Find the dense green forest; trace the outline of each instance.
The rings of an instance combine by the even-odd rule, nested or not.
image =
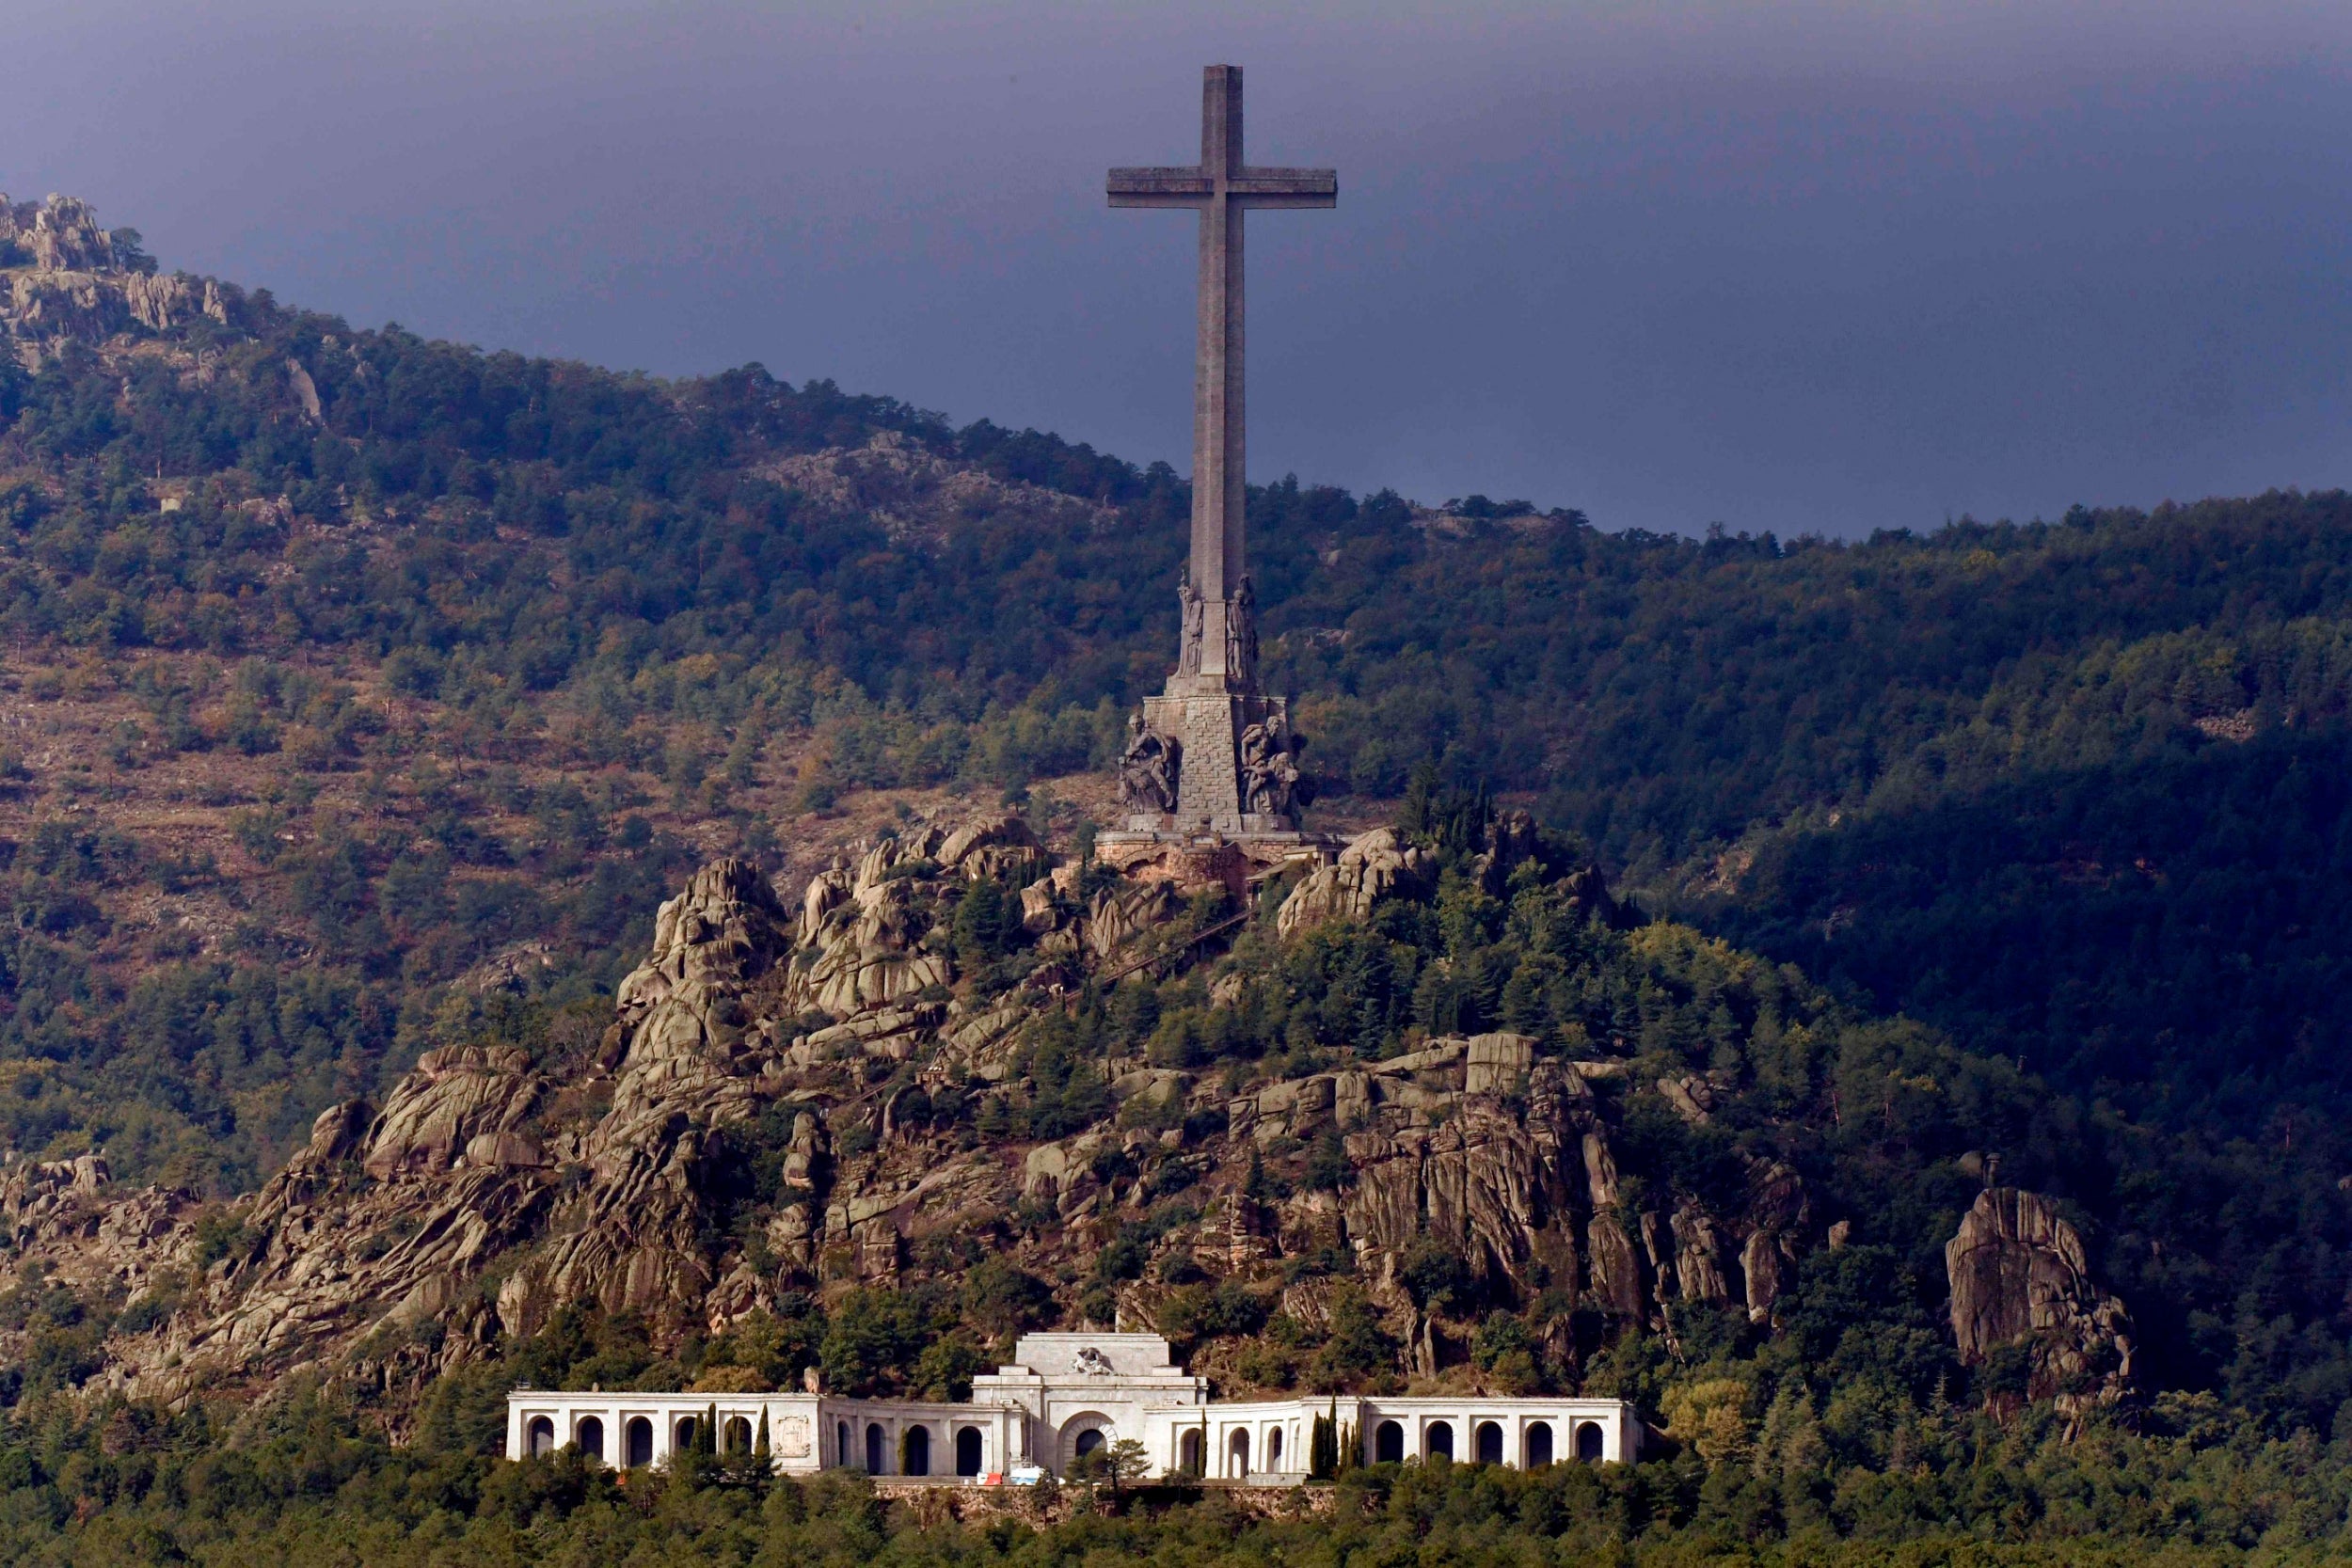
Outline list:
[[[2352,497],[2292,494],[1833,540],[1645,535],[1474,497],[1438,511],[1284,479],[1248,499],[1270,680],[1295,695],[1327,795],[1371,814],[1411,790],[1406,825],[1458,857],[1430,803],[1500,791],[1555,829],[1555,872],[1589,853],[1663,926],[1630,931],[1563,920],[1543,885],[1473,895],[1458,877],[1360,927],[1245,949],[1285,990],[1219,1006],[1185,978],[1077,1007],[1033,1058],[1029,1101],[936,1105],[985,1135],[1055,1135],[1104,1108],[1085,1064],[1113,1040],[1196,1071],[1391,1052],[1407,1029],[1498,1026],[1750,1072],[1782,1051],[1832,1105],[1875,1105],[1786,1155],[1879,1233],[1809,1266],[1769,1344],[1727,1316],[1634,1339],[1579,1371],[1656,1406],[1698,1366],[1747,1407],[1728,1448],[1692,1442],[1628,1474],[1355,1473],[1333,1522],[1242,1521],[1213,1500],[1153,1515],[932,1528],[859,1491],[694,1470],[622,1495],[601,1475],[481,1458],[501,1377],[671,1376],[620,1323],[576,1323],[445,1391],[398,1450],[323,1397],[253,1414],[75,1405],[58,1395],[97,1330],[88,1307],[25,1278],[0,1292],[0,1315],[53,1329],[58,1366],[15,1370],[0,1447],[0,1541],[23,1562],[1259,1559],[1396,1560],[1879,1557],[1909,1562],[2336,1549],[2352,1496],[2352,1225],[2346,873],[2352,870]],[[119,1174],[228,1196],[256,1186],[331,1101],[378,1091],[429,1046],[494,1037],[547,1048],[644,955],[654,905],[715,848],[790,867],[797,841],[873,791],[951,790],[1054,816],[1054,780],[1104,766],[1171,650],[1184,483],[1059,440],[742,370],[675,384],[369,330],[227,289],[222,315],[0,370],[0,1144],[46,1158],[103,1146]],[[1957,1158],[1985,1149],[2064,1205],[2140,1333],[2145,1400],[2071,1427],[1955,1360],[1938,1314],[1940,1227],[1970,1189]],[[948,1387],[980,1362],[984,1303],[880,1299],[782,1312],[765,1341],[696,1352],[862,1369],[882,1387]],[[796,485],[777,462],[882,437],[996,486],[926,531]],[[1431,1258],[1413,1288],[1540,1378],[1544,1303],[1503,1308]],[[1780,1132],[1731,1114],[1712,1133],[1639,1122],[1636,1143],[1699,1186]],[[1287,1376],[1354,1375],[1339,1335],[1294,1346]],[[1200,1282],[1189,1311],[1203,1342],[1250,1309]],[[1041,527],[1037,495],[1081,499],[1097,521]]]
[[[1951,1410],[1922,1425],[1898,1469],[1840,1473],[1827,1464],[1817,1433],[1782,1427],[1750,1449],[1618,1468],[1559,1465],[1533,1473],[1438,1462],[1343,1471],[1324,1514],[1308,1514],[1295,1498],[1259,1513],[1223,1497],[1066,1486],[1002,1498],[1002,1512],[957,1523],[943,1506],[878,1499],[862,1477],[835,1473],[809,1482],[760,1478],[753,1465],[699,1459],[626,1481],[566,1455],[515,1465],[469,1451],[464,1426],[485,1414],[485,1386],[450,1388],[411,1447],[394,1450],[305,1400],[236,1428],[119,1406],[19,1432],[0,1452],[0,1546],[13,1564],[92,1568],[174,1563],[454,1565],[547,1563],[908,1564],[908,1568],[1284,1562],[1351,1568],[1400,1563],[1852,1564],[1931,1568],[2013,1564],[2342,1560],[2349,1468],[2343,1446],[2235,1432],[2215,1408],[2179,1401],[2152,1416],[2147,1433],[2069,1437],[2039,1418],[2007,1422]]]

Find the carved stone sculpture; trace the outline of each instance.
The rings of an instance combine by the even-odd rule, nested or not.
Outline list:
[[[1180,770],[1179,742],[1145,725],[1140,716],[1130,716],[1129,741],[1120,766],[1120,802],[1133,811],[1156,814],[1172,812],[1176,806]]]
[[[1206,609],[1205,597],[1186,575],[1179,583],[1181,633],[1179,673],[1191,675],[1200,673],[1201,665],[1201,644],[1205,629]]]
[[[1249,578],[1244,577],[1228,607],[1226,627],[1227,641],[1226,665],[1229,675],[1237,680],[1243,689],[1255,689],[1258,641],[1254,615],[1254,593]]]
[[[1288,816],[1304,801],[1303,776],[1295,761],[1296,740],[1279,722],[1250,724],[1244,730],[1240,741],[1240,779],[1245,810],[1253,814]]]

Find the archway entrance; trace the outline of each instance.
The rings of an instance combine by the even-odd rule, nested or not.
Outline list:
[[[1392,1419],[1380,1421],[1374,1433],[1375,1463],[1401,1463],[1405,1456],[1405,1443],[1404,1433],[1400,1423]]]
[[[696,1446],[698,1425],[696,1418],[687,1417],[677,1420],[674,1429],[673,1451],[678,1453],[691,1452]]]
[[[967,1425],[958,1430],[956,1436],[956,1473],[963,1478],[982,1475],[984,1439],[980,1428]]]
[[[747,1418],[736,1416],[726,1420],[723,1426],[723,1450],[731,1454],[749,1454],[753,1443],[752,1428]]]
[[[1187,1430],[1182,1434],[1179,1450],[1180,1454],[1179,1468],[1184,1475],[1196,1477],[1201,1476],[1203,1464],[1201,1435],[1198,1430]]]
[[[1491,1420],[1479,1423],[1475,1431],[1475,1459],[1479,1464],[1501,1465],[1504,1458],[1503,1433],[1500,1424]]]
[[[1530,1425],[1525,1433],[1523,1465],[1530,1470],[1553,1464],[1553,1433],[1548,1422],[1538,1421]]]
[[[1450,1422],[1441,1420],[1431,1423],[1424,1433],[1424,1457],[1431,1458],[1441,1456],[1450,1460],[1454,1458],[1454,1434]]]
[[[1280,1471],[1283,1449],[1283,1432],[1279,1428],[1270,1432],[1267,1437],[1265,1451],[1265,1465],[1268,1471],[1277,1472]]]
[[[1228,1475],[1230,1479],[1242,1479],[1250,1475],[1250,1438],[1247,1430],[1236,1430],[1232,1433],[1229,1443],[1229,1457]]]
[[[626,1424],[624,1433],[624,1462],[628,1466],[636,1467],[650,1465],[653,1459],[654,1433],[650,1420],[643,1417],[629,1418]]]
[[[1599,1463],[1604,1457],[1606,1445],[1604,1433],[1597,1423],[1588,1421],[1578,1424],[1575,1433],[1575,1450],[1577,1459],[1588,1463]]]
[[[885,1435],[881,1424],[871,1422],[866,1430],[866,1468],[868,1474],[880,1475],[884,1473],[885,1448]]]
[[[906,1432],[903,1441],[903,1475],[921,1477],[930,1475],[930,1435],[927,1428],[915,1425]]]
[[[836,1426],[836,1465],[845,1468],[852,1467],[852,1439],[850,1424],[846,1421],[837,1421]]]
[[[581,1418],[575,1428],[575,1444],[584,1457],[600,1461],[604,1458],[604,1430],[600,1419],[595,1416]]]
[[[1059,1473],[1066,1475],[1076,1462],[1108,1444],[1118,1436],[1116,1426],[1108,1416],[1099,1411],[1085,1411],[1069,1416],[1061,1424],[1051,1465]]]
[[[543,1458],[551,1454],[555,1447],[554,1428],[552,1420],[546,1417],[537,1417],[530,1421],[527,1430],[527,1451],[530,1457]]]

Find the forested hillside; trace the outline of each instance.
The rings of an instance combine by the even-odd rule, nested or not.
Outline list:
[[[911,1557],[915,1541],[865,1500],[705,1477],[623,1500],[592,1477],[493,1471],[475,1456],[494,1372],[586,1379],[792,1373],[834,1353],[882,1386],[952,1386],[1009,1323],[1140,1291],[1235,1386],[1404,1375],[1396,1334],[1325,1301],[1312,1323],[1189,1262],[1209,1190],[1279,1207],[1365,1180],[1343,1144],[1303,1123],[1244,1167],[1225,1103],[1486,1030],[1519,1031],[1547,1064],[1616,1063],[1594,1102],[1629,1173],[1621,1206],[1672,1227],[1678,1202],[1768,1228],[1754,1173],[1780,1163],[1814,1193],[1788,1295],[1765,1311],[1592,1300],[1424,1250],[1384,1309],[1426,1327],[1448,1376],[1616,1387],[1660,1408],[1677,1457],[1621,1482],[1359,1479],[1346,1551],[1382,1560],[1407,1538],[1548,1553],[1645,1528],[1709,1548],[1809,1530],[1890,1543],[1919,1534],[2319,1545],[2341,1525],[2352,1350],[2346,871],[2352,871],[2352,497],[2290,494],[1836,540],[1656,537],[1475,495],[1437,507],[1282,480],[1249,495],[1271,682],[1295,694],[1327,825],[1394,823],[1441,868],[1361,924],[1279,930],[1271,895],[1226,958],[1088,994],[1019,1037],[1010,1087],[943,1089],[896,1122],[900,1162],[1139,1125],[1095,1065],[1125,1053],[1219,1103],[1151,1113],[1213,1169],[1104,1158],[1088,1179],[1137,1212],[1125,1252],[1008,1202],[996,1243],[1038,1270],[1006,1300],[794,1287],[753,1344],[615,1312],[503,1338],[485,1294],[463,1336],[381,1352],[382,1367],[464,1366],[396,1457],[336,1398],[301,1390],[269,1446],[212,1471],[215,1416],[72,1401],[120,1343],[254,1290],[268,1246],[253,1200],[330,1106],[415,1092],[426,1051],[511,1051],[551,1082],[592,1070],[618,982],[654,948],[653,910],[713,855],[741,855],[791,896],[844,846],[914,843],[934,823],[1008,806],[1075,868],[1132,703],[1166,675],[1187,488],[1170,470],[748,368],[675,383],[358,328],[217,281],[170,277],[74,203],[0,203],[0,1145],[17,1164],[103,1151],[116,1180],[190,1188],[191,1275],[83,1295],[23,1272],[0,1295],[0,1331],[43,1349],[13,1370],[0,1481],[21,1542],[79,1517],[125,1561],[297,1548],[320,1510],[388,1543],[425,1520],[452,1550],[565,1551],[661,1527]],[[1940,1248],[1993,1174],[2050,1196],[2132,1317],[2132,1392],[2057,1416],[2024,1362],[1963,1363],[1949,1340]],[[975,1010],[1019,986],[1041,957],[993,873],[961,890],[910,851],[903,875]],[[790,1119],[740,1133],[727,1189],[680,1225],[721,1270],[773,1215]],[[335,1145],[313,1174],[384,1210],[362,1263],[403,1255],[395,1194]],[[1078,1524],[1035,1546],[974,1533],[959,1553],[1142,1551]],[[1502,869],[1496,803],[1539,818],[1543,848]],[[1309,1247],[1279,1288],[1354,1289],[1343,1261]],[[1588,857],[1631,905],[1597,919]],[[942,1281],[979,1260],[951,1247],[917,1266]],[[888,1131],[860,1124],[855,1159],[892,1159]],[[581,1089],[552,1118],[601,1114]]]

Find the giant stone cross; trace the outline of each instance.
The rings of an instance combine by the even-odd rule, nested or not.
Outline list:
[[[1248,207],[1327,208],[1337,205],[1337,178],[1333,170],[1248,166],[1243,160],[1242,71],[1237,66],[1209,66],[1204,72],[1201,161],[1198,166],[1113,168],[1106,186],[1112,207],[1196,209],[1200,214],[1200,284],[1192,516],[1188,572],[1180,586],[1180,658],[1162,696],[1147,699],[1121,765],[1121,790],[1131,832],[1188,834],[1211,832],[1247,838],[1295,834],[1303,790],[1284,699],[1265,697],[1258,685],[1254,597],[1246,567],[1244,213]]]

